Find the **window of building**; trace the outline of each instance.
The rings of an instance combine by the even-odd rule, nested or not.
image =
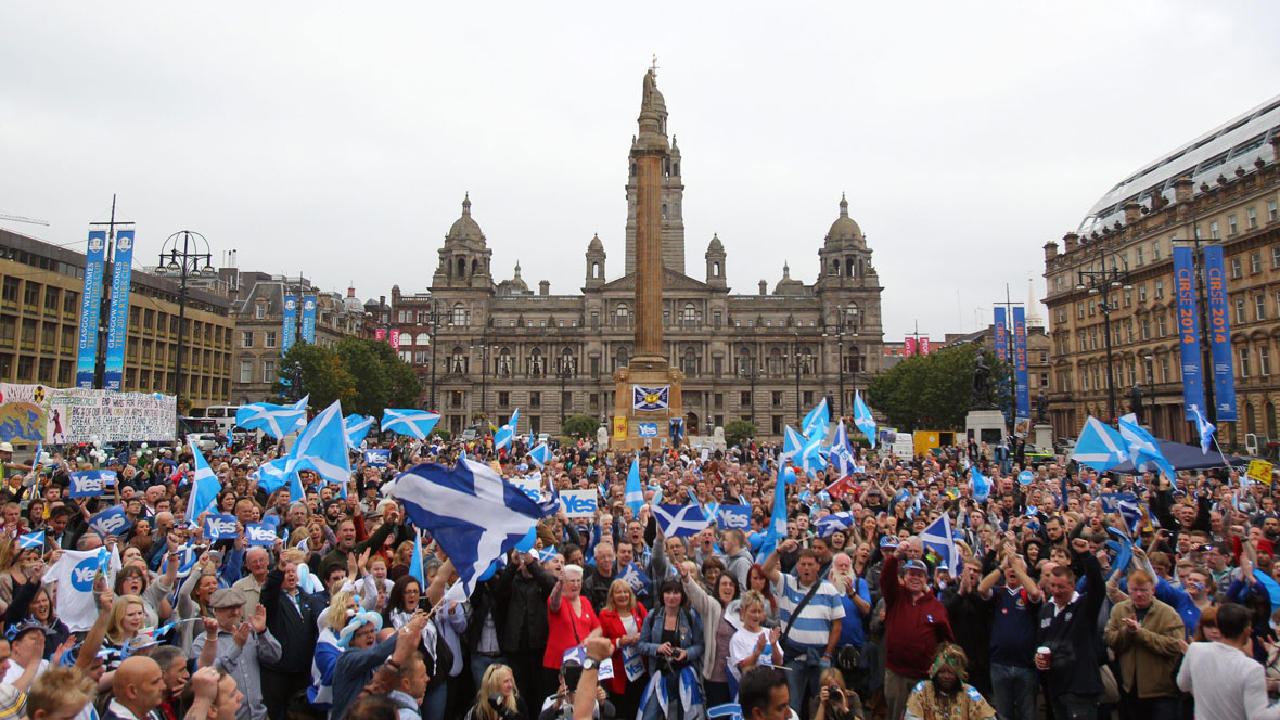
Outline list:
[[[1155,280],[1154,283],[1154,296],[1157,300],[1164,297],[1164,284],[1162,280]]]
[[[1260,251],[1256,251],[1250,254],[1251,273],[1254,274],[1261,272],[1262,266],[1261,253]]]
[[[803,403],[805,406],[814,405],[814,395],[813,391],[809,390],[805,390],[803,393]]]
[[[250,331],[242,331],[242,347],[249,348],[254,347],[254,333]]]
[[[1151,248],[1152,260],[1157,262],[1161,257],[1161,241],[1157,239],[1158,240],[1153,241]]]
[[[274,383],[278,378],[276,371],[275,360],[264,360],[262,364],[263,371],[262,382],[265,383]]]
[[[1267,205],[1268,213],[1268,221],[1275,221],[1280,218],[1280,208],[1278,208],[1277,201],[1273,199],[1268,201]]]
[[[1141,319],[1140,324],[1140,337],[1142,340],[1146,340],[1150,339],[1151,325],[1150,317],[1146,316]]]
[[[1248,207],[1246,210],[1246,224],[1249,229],[1256,229],[1257,225],[1257,217],[1256,210],[1252,207]]]
[[[750,389],[745,391],[740,391],[740,395],[739,406],[742,408],[750,408],[751,404],[751,393]]]
[[[462,391],[458,390],[450,391],[450,409],[461,409],[463,406],[464,395]]]
[[[1245,300],[1242,296],[1235,299],[1235,319],[1237,323],[1245,323]]]
[[[1170,382],[1169,364],[1168,355],[1166,354],[1161,356],[1159,360],[1161,372],[1161,382],[1166,383]]]
[[[1266,310],[1265,293],[1257,293],[1255,296],[1255,320],[1266,320]]]
[[[1077,317],[1081,320],[1085,318],[1085,303],[1077,303]]]
[[[541,407],[541,395],[540,391],[530,391],[529,396],[529,407],[535,409]]]
[[[1238,233],[1238,224],[1236,215],[1233,214],[1228,216],[1228,231],[1229,235],[1234,235]]]
[[[562,393],[561,402],[561,407],[565,409],[569,412],[572,412],[573,408],[573,391],[566,390]]]
[[[1138,302],[1143,303],[1147,301],[1147,290],[1145,284],[1139,284],[1135,287],[1137,287],[1138,295]]]
[[[78,293],[71,291],[65,291],[63,299],[63,313],[74,313],[78,311],[79,303]]]
[[[1088,314],[1089,317],[1094,317],[1096,314],[1096,301],[1092,299],[1089,301]]]
[[[1167,333],[1167,325],[1165,313],[1160,313],[1157,317],[1157,327],[1158,337],[1165,337]]]
[[[1136,266],[1142,266],[1144,263],[1144,259],[1143,248],[1140,246],[1136,248]]]
[[[771,433],[776,436],[783,434],[783,416],[779,415],[773,415],[771,418]]]
[[[245,384],[253,383],[253,360],[249,359],[240,360],[240,383]]]
[[[1219,238],[1219,225],[1217,221],[1210,221],[1210,238],[1215,240]]]
[[[1131,289],[1127,288],[1123,292],[1123,306],[1127,308],[1132,306],[1132,293]]]
[[[1259,371],[1260,375],[1266,377],[1270,375],[1270,354],[1268,345],[1264,344],[1259,347],[1258,359]]]
[[[26,281],[24,290],[24,304],[31,307],[38,307],[40,292],[42,286],[38,283]]]
[[[1239,372],[1242,377],[1249,377],[1251,374],[1251,361],[1249,349],[1247,346],[1239,348]]]
[[[262,302],[255,303],[254,315],[255,319],[264,319],[266,315],[266,303]]]
[[[1231,279],[1239,279],[1243,276],[1241,259],[1238,257],[1232,257],[1230,260],[1230,267]]]
[[[775,408],[781,408],[783,401],[783,392],[775,390],[771,392],[771,406]]]
[[[275,348],[277,341],[277,331],[265,331],[264,336],[264,347],[269,348]]]

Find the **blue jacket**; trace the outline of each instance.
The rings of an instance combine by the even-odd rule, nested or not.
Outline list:
[[[681,663],[671,663],[674,669],[688,665],[699,669],[704,650],[703,631],[702,623],[696,612],[687,608],[680,611],[677,626],[677,642],[673,645],[688,652],[688,657]],[[658,647],[663,644],[663,630],[666,610],[665,606],[660,606],[648,614],[642,626],[637,648],[643,656],[656,659],[660,657],[657,652]],[[651,662],[650,669],[661,669]]]

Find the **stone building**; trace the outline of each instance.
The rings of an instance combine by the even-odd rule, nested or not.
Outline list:
[[[1116,415],[1135,407],[1157,437],[1189,442],[1199,436],[1184,414],[1172,250],[1175,244],[1221,245],[1226,259],[1228,308],[1239,421],[1219,424],[1218,438],[1226,446],[1238,446],[1249,432],[1276,438],[1280,385],[1272,371],[1280,330],[1280,148],[1280,100],[1279,96],[1167,154],[1119,182],[1095,204],[1077,230],[1045,245],[1051,347],[1050,414],[1056,436],[1076,437],[1088,414],[1109,420],[1112,389],[1116,397]],[[1115,277],[1100,288],[1095,281],[1105,270]],[[1106,326],[1110,327],[1110,372]]]
[[[75,382],[80,304],[86,260],[85,254],[0,229],[0,382],[71,387]],[[126,392],[155,392],[173,394],[177,385],[176,363],[178,343],[178,282],[135,269],[132,273],[123,383]],[[231,392],[231,353],[233,325],[230,301],[223,295],[189,286],[187,294],[181,393],[183,411],[198,411],[210,405],[226,404]],[[110,295],[109,277],[103,284],[104,297]],[[100,362],[104,350],[99,342]]]
[[[510,279],[498,279],[485,235],[472,212],[470,196],[464,196],[461,215],[446,232],[430,287],[410,295],[393,286],[390,321],[400,332],[400,355],[417,368],[427,392],[423,404],[442,413],[441,426],[455,433],[485,418],[504,421],[513,409],[521,410],[522,431],[557,433],[563,417],[585,413],[605,420],[614,405],[613,371],[626,366],[634,351],[636,190],[633,168],[627,167],[627,209],[620,277],[607,274],[605,242],[597,234],[586,245],[581,293],[553,295],[546,280],[532,291],[521,275],[518,257],[507,261],[514,269]],[[854,387],[863,389],[882,364],[881,286],[865,239],[842,197],[837,216],[818,245],[819,231],[812,231],[820,270],[814,285],[792,279],[787,264],[773,287],[762,279],[755,294],[733,293],[727,282],[728,251],[716,235],[705,245],[703,273],[686,274],[682,216],[683,170],[680,150],[673,140],[663,162],[663,316],[665,356],[672,367],[685,373],[681,397],[687,433],[700,435],[739,417],[754,422],[760,436],[781,436],[783,424],[795,424],[822,396],[828,396],[833,413],[852,414]],[[667,110],[664,102],[659,109],[660,131],[667,135]]]

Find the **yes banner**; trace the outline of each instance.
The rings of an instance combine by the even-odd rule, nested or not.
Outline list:
[[[1007,313],[1006,308],[1000,307],[996,307],[994,321],[994,341],[996,354],[999,361],[1005,363],[1009,363],[1009,351],[1008,334]]]
[[[282,356],[297,342],[297,297],[293,295],[285,295],[283,312],[281,352]]]
[[[76,387],[92,388],[94,383],[105,254],[106,236],[105,231],[90,231],[89,236],[83,286],[78,341],[78,350],[76,376]]]
[[[219,514],[206,516],[204,527],[206,539],[212,541],[227,539],[233,539],[237,537],[237,519],[235,515],[227,514]]]
[[[1184,409],[1186,420],[1195,421],[1194,407],[1205,408],[1202,357],[1200,346],[1200,333],[1193,264],[1193,248],[1185,246],[1175,246],[1173,250],[1176,295],[1177,299],[1177,327],[1183,383]]]
[[[116,475],[114,471],[102,471],[86,471],[70,473],[70,481],[67,496],[73,498],[98,497],[104,492],[104,488],[115,484]]]
[[[268,523],[252,523],[245,526],[245,539],[249,545],[266,546],[273,545],[278,538],[276,532],[275,526]]]
[[[303,298],[303,311],[302,340],[309,344],[315,344],[316,334],[317,298],[313,296],[307,296]]]
[[[123,230],[117,233],[113,261],[113,270],[105,356],[104,389],[118,392],[123,389],[122,385],[129,314],[131,267],[135,230]]]
[[[1013,307],[1014,351],[1015,391],[1016,402],[1015,415],[1015,426],[1026,425],[1020,430],[1024,433],[1029,432],[1030,412],[1028,369],[1025,307]]]
[[[122,504],[117,504],[104,510],[90,518],[88,524],[89,528],[105,538],[114,535],[120,535],[131,526]]]
[[[1207,291],[1208,331],[1213,366],[1212,370],[1217,422],[1236,422],[1238,418],[1233,372],[1233,365],[1223,247],[1215,245],[1207,245],[1203,252],[1205,274],[1204,279]]]
[[[390,457],[390,449],[372,449],[363,451],[363,459],[366,464],[373,466],[384,467],[389,463]]]
[[[720,505],[716,508],[715,517],[717,525],[721,530],[735,529],[750,531],[750,505]]]

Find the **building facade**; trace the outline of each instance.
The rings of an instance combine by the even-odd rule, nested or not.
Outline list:
[[[0,382],[45,384],[60,387],[72,386],[75,380],[80,304],[85,268],[85,254],[0,229]],[[232,324],[230,300],[222,296],[197,288],[188,287],[185,315],[183,371],[179,388],[176,368],[179,337],[178,282],[134,269],[132,277],[123,384],[126,392],[180,393],[184,412],[227,402],[230,393]],[[103,353],[105,330],[100,332],[99,355]],[[111,282],[103,282],[104,295],[109,297]]]
[[[629,167],[625,189],[628,204],[621,277],[607,275],[605,244],[597,234],[586,245],[581,293],[553,295],[546,280],[531,291],[515,258],[512,278],[497,281],[487,240],[473,214],[469,194],[438,252],[435,274],[426,292],[408,294],[392,287],[390,322],[400,331],[399,353],[417,368],[427,392],[423,404],[442,413],[441,426],[455,433],[484,419],[499,424],[517,407],[533,432],[559,433],[563,418],[583,413],[606,420],[614,405],[614,371],[626,367],[635,350],[635,245],[637,192],[634,169]],[[827,396],[833,413],[852,414],[854,388],[865,388],[871,375],[882,369],[881,282],[871,261],[872,252],[842,197],[838,215],[817,247],[818,279],[813,285],[792,279],[787,265],[771,290],[763,279],[755,294],[734,294],[727,283],[728,250],[717,236],[705,246],[703,273],[686,275],[682,204],[683,184],[680,151],[673,141],[663,162],[662,226],[664,351],[670,366],[685,374],[681,396],[686,432],[700,435],[737,418],[752,421],[760,437],[781,436],[783,425],[794,424],[821,398]],[[660,131],[668,133],[665,102],[659,110]]]
[[[1226,260],[1228,309],[1239,422],[1219,423],[1218,437],[1224,446],[1239,447],[1246,433],[1276,437],[1280,384],[1271,372],[1280,337],[1280,201],[1280,98],[1275,98],[1165,156],[1117,184],[1095,205],[1077,231],[1045,245],[1051,349],[1049,409],[1056,436],[1076,437],[1088,415],[1110,420],[1113,391],[1116,415],[1136,410],[1157,437],[1190,442],[1199,435],[1185,417],[1172,249],[1179,244],[1222,246]]]

